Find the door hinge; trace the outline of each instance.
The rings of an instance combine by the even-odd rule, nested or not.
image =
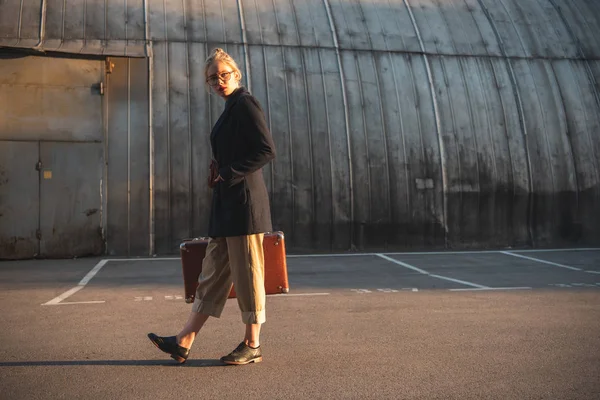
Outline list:
[[[35,167],[37,171],[41,171],[41,170],[43,166],[41,160],[39,160],[36,165],[36,167]]]
[[[37,229],[36,232],[36,238],[39,240],[41,240],[42,236],[41,230],[39,229]]]

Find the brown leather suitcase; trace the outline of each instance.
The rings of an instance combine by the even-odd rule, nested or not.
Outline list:
[[[266,294],[289,293],[284,235],[281,231],[265,233],[263,243],[265,263],[265,286]],[[202,265],[209,239],[203,237],[183,241],[180,246],[180,251],[184,284],[185,302],[191,304],[194,300]],[[235,288],[232,288],[229,298],[236,298]]]

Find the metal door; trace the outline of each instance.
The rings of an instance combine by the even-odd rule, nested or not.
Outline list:
[[[0,141],[0,258],[12,259],[17,258],[33,258],[39,253],[39,246],[37,235],[39,216],[39,177],[36,168],[38,160],[38,142]]]
[[[67,142],[43,142],[40,146],[41,173],[40,190],[40,256],[45,257],[64,257],[101,254],[103,250],[103,243],[101,227],[101,191],[103,164],[103,147],[101,143]]]

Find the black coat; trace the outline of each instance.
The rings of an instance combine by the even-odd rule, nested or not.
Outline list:
[[[210,139],[213,155],[219,166],[219,174],[225,180],[216,185],[213,190],[212,205],[208,233],[209,237],[221,237],[238,236],[272,231],[272,226],[269,199],[262,172],[262,167],[275,158],[275,147],[265,119],[264,113],[259,102],[242,86],[229,96],[222,114],[212,130]]]

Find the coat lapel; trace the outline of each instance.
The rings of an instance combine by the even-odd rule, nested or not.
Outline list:
[[[215,139],[218,132],[221,126],[227,118],[231,109],[239,99],[246,90],[243,86],[239,88],[226,103],[224,110],[212,129],[210,137],[210,140],[213,153],[213,158],[216,158],[216,143]]]

